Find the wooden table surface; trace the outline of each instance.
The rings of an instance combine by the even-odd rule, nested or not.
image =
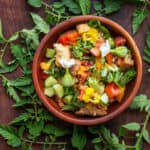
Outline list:
[[[42,14],[42,10],[40,9],[34,9],[27,5],[26,0],[0,0],[0,18],[2,18],[4,35],[8,37],[16,31],[17,31],[23,28],[31,28],[33,25],[31,18],[28,13],[32,11],[37,13]],[[19,112],[19,110],[16,110],[12,108],[12,104],[13,104],[12,100],[6,95],[6,91],[2,86],[1,80],[0,83],[0,124],[6,124],[10,122]],[[144,119],[145,115],[142,113],[134,111],[126,110],[126,111],[116,118],[111,121],[107,123],[107,125],[111,130],[116,132],[121,124],[123,124],[127,123],[131,121],[137,121],[142,122]],[[106,17],[110,18],[120,24],[130,33],[131,33],[131,19],[134,6],[130,5],[125,5],[120,11],[114,14],[108,16]],[[143,49],[145,46],[145,39],[148,23],[150,26],[150,16],[149,14],[149,18],[145,20],[145,21],[142,25],[138,33],[133,37],[135,40],[140,50],[142,56],[143,54]],[[147,64],[143,62],[143,69],[144,67],[142,83],[138,93],[141,94],[139,93],[147,94],[150,98],[150,74],[148,74],[146,70],[147,66]],[[10,148],[2,138],[0,138],[0,150],[11,150],[14,148]],[[16,71],[16,72],[12,74],[9,74],[6,76],[12,79],[15,78],[19,75],[19,71]],[[9,54],[9,49],[8,49],[4,58],[5,62],[10,61],[11,57]],[[142,150],[148,150],[150,149],[150,145],[144,144]],[[129,139],[127,140],[131,145],[133,141],[134,143],[134,139]],[[87,149],[85,150],[89,149],[91,148],[85,148]]]

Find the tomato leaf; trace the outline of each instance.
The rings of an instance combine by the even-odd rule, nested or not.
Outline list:
[[[19,137],[17,136],[16,132],[13,128],[6,126],[2,126],[1,124],[0,129],[0,134],[3,138],[7,140],[7,144],[13,147],[19,147],[21,145],[21,141]]]
[[[28,2],[27,0],[28,4],[32,6],[33,7],[41,7],[42,5],[42,0],[28,0]]]
[[[137,8],[139,9],[135,9],[133,13],[133,16],[132,19],[133,17],[132,22],[132,29],[134,35],[138,30],[140,26],[145,19],[148,15],[148,12],[145,10],[141,9]]]
[[[149,133],[147,129],[144,129],[143,132],[143,134],[142,134],[145,141],[149,144],[150,144],[150,138]]]
[[[90,12],[91,7],[91,3],[90,0],[79,0],[79,4],[81,9],[82,14],[85,15],[89,14]]]
[[[86,134],[85,136],[84,128],[83,127],[74,125],[73,132],[73,136],[72,134],[71,141],[72,145],[74,148],[78,148],[79,150],[83,150],[83,149],[85,146],[87,139]]]
[[[122,126],[124,128],[131,131],[139,131],[140,129],[140,124],[135,122],[131,122],[131,123],[126,124]]]
[[[105,14],[109,14],[117,11],[120,10],[123,3],[123,1],[121,0],[114,0],[116,1],[112,0],[104,0],[104,4],[105,8],[104,7]]]
[[[31,17],[32,17],[34,24],[35,22],[36,27],[35,28],[41,32],[46,34],[47,33],[49,32],[50,28],[48,24],[38,15],[34,13],[31,13]]]

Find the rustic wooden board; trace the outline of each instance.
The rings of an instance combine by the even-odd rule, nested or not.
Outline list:
[[[42,11],[39,9],[34,9],[30,7],[26,4],[26,0],[0,0],[0,18],[2,19],[4,35],[8,37],[16,31],[17,31],[23,28],[29,28],[33,26],[32,20],[31,19],[29,15],[29,12],[33,11],[42,15]],[[13,109],[12,106],[13,102],[12,101],[6,94],[5,90],[2,86],[1,80],[0,82],[0,124],[6,124],[10,122],[20,111],[21,110]],[[127,110],[126,111],[116,118],[111,121],[107,123],[111,130],[116,132],[121,124],[127,123],[131,121],[137,121],[142,122],[145,116],[144,114],[138,112]],[[130,34],[131,32],[131,20],[132,12],[134,8],[134,6],[130,5],[126,5],[117,13],[113,14],[109,16],[108,17],[122,25]],[[139,31],[134,37],[135,41],[136,41],[141,53],[141,55],[143,55],[142,51],[145,46],[145,37],[148,23],[150,26],[150,14],[149,17],[142,25]],[[143,62],[143,67],[144,69],[143,74],[143,78],[139,93],[143,93],[148,95],[150,98],[150,75],[146,72],[147,64]],[[14,148],[10,148],[1,137],[0,140],[0,150],[11,150]],[[15,73],[6,75],[10,78],[15,78],[20,74],[18,69]],[[11,59],[11,57],[8,49],[4,58],[6,62]],[[142,150],[146,150],[150,149],[150,145],[144,144]],[[128,136],[127,140],[131,145],[134,141],[134,139],[130,139]],[[39,149],[37,144],[34,149]],[[86,150],[91,149],[89,146]]]

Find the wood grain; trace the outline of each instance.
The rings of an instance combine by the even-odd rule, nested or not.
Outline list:
[[[0,18],[2,19],[4,35],[8,37],[16,31],[17,31],[23,28],[31,28],[33,25],[31,18],[28,13],[32,11],[43,15],[42,10],[40,9],[34,9],[30,7],[26,4],[26,0],[0,0]],[[0,83],[0,124],[7,124],[21,111],[16,109],[12,108],[12,104],[13,104],[12,100],[6,95],[6,91],[2,86],[1,80]],[[141,122],[143,121],[145,116],[143,113],[128,110],[116,118],[106,124],[109,126],[111,130],[117,132],[120,125],[132,121],[137,121]],[[131,32],[131,22],[132,12],[134,8],[134,6],[130,5],[125,5],[119,12],[106,17],[110,18],[115,21],[122,25],[130,34]],[[149,17],[142,25],[139,31],[134,37],[135,40],[140,50],[141,54],[142,55],[143,55],[142,51],[145,46],[145,38],[146,34],[147,26],[150,25],[150,14]],[[143,62],[143,69],[144,67],[143,78],[142,83],[140,88],[139,93],[147,94],[150,98],[150,75],[146,72],[147,64]],[[2,138],[0,138],[0,150],[11,150],[14,148],[10,148]],[[6,75],[8,76],[8,77],[13,79],[17,77],[20,73],[18,69],[15,73]],[[11,59],[11,57],[8,49],[5,55],[4,60],[7,61]],[[142,150],[146,150],[150,149],[150,145],[144,144]],[[133,144],[134,140],[127,137],[127,139],[128,143]],[[36,145],[34,149],[40,149],[39,145]],[[87,146],[86,150],[91,150],[90,146]],[[63,126],[63,121],[62,124]]]

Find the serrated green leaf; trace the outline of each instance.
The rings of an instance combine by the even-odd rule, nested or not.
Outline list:
[[[41,7],[42,5],[42,0],[28,0],[28,2],[27,0],[28,4],[34,7]]]
[[[6,91],[9,96],[13,98],[13,99],[16,103],[20,101],[21,101],[21,100],[16,91],[11,85],[10,87],[10,81],[4,78],[2,78],[2,81],[3,85],[6,89]]]
[[[123,3],[123,1],[121,0],[114,0],[116,1],[112,0],[104,0],[104,4],[105,8],[104,6],[105,14],[109,14],[117,11],[120,10]]]
[[[94,1],[93,4],[94,9],[97,11],[101,11],[102,7],[102,3],[99,1]]]
[[[131,109],[140,109],[142,112],[142,110],[149,111],[150,109],[150,100],[146,97],[148,96],[142,94],[140,95],[135,97],[130,106]]]
[[[139,9],[135,9],[133,13],[132,26],[133,34],[135,34],[138,30],[140,26],[147,16],[148,16],[148,12],[145,10],[141,9],[137,8]]]
[[[22,114],[18,116],[12,121],[11,120],[11,124],[16,124],[21,122],[25,122],[32,116],[28,113],[22,113]]]
[[[150,57],[146,56],[143,56],[144,61],[148,63],[150,63]]]
[[[34,138],[38,137],[44,128],[44,121],[40,120],[42,121],[36,122],[38,121],[31,123],[33,122],[28,122],[27,127],[29,130],[30,135]]]
[[[37,45],[38,47],[39,41],[39,35],[36,31],[35,29],[30,29],[32,30],[27,29],[23,29],[21,32],[21,36],[24,40],[29,49],[34,50],[35,52]]]
[[[95,137],[97,138],[92,139],[92,143],[93,143],[96,144],[94,143],[99,143],[103,140],[99,137]]]
[[[32,17],[34,24],[35,22],[36,27],[35,28],[41,32],[45,34],[49,32],[50,30],[50,28],[48,24],[38,15],[34,13],[31,13],[31,17]]]
[[[66,6],[69,10],[71,13],[76,14],[76,15],[81,13],[81,11],[80,7],[76,1],[72,0],[62,0],[62,5],[63,3],[65,7]]]
[[[144,52],[149,58],[150,56],[150,48],[146,48],[148,47],[144,48]]]
[[[67,129],[62,129],[57,127],[53,125],[49,125],[51,124],[47,125],[46,125],[43,130],[43,132],[49,135],[54,135],[56,137],[61,137],[65,135],[67,135],[71,132]]]
[[[18,39],[19,35],[19,32],[17,32],[13,34],[8,40],[9,43],[14,41]]]
[[[146,38],[146,43],[148,48],[150,49],[150,26],[149,26],[147,31]]]
[[[6,64],[4,64],[1,60],[0,63],[0,73],[3,74],[7,73],[12,72],[15,70],[17,70],[15,69],[19,66],[18,65],[17,61],[12,60],[14,61],[9,62]]]
[[[4,37],[2,29],[3,30],[2,28],[2,23],[0,18],[0,44],[1,44],[5,43],[6,39]]]
[[[149,133],[147,129],[144,129],[142,133],[142,135],[145,141],[149,144],[150,144],[150,138]]]
[[[19,137],[16,135],[16,133],[13,128],[6,126],[0,126],[0,134],[6,141],[7,139],[7,144],[13,147],[19,147],[21,145],[21,141]]]
[[[124,128],[131,131],[139,131],[140,129],[140,124],[135,122],[130,122],[132,123],[129,123],[121,126]]]
[[[78,126],[74,125],[73,132],[73,136],[72,134],[71,141],[72,145],[74,148],[78,148],[79,150],[83,150],[87,141],[87,138],[85,134],[84,128],[82,126]]]
[[[30,85],[32,82],[32,81],[31,77],[21,76],[23,77],[18,77],[16,80],[12,80],[10,83],[11,86],[13,86],[17,87]],[[29,90],[29,89],[28,88],[28,90]]]
[[[91,5],[91,1],[89,0],[79,0],[79,5],[81,9],[82,15],[86,15],[90,13]]]

